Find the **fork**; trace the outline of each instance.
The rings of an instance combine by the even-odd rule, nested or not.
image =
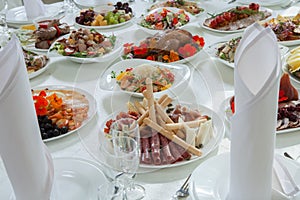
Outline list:
[[[186,179],[182,186],[181,185],[180,189],[178,189],[173,197],[173,199],[177,199],[181,198],[186,197],[189,195],[189,180],[191,176],[191,174],[189,174],[189,175]]]

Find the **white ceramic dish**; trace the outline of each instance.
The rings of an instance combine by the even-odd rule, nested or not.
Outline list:
[[[285,0],[257,0],[256,3],[260,4],[262,6],[276,6],[284,4],[287,1]],[[237,2],[241,4],[249,4],[254,2],[250,0],[249,0],[238,0]]]
[[[217,60],[222,63],[229,67],[234,68],[234,62],[230,62],[226,60],[222,59],[221,58],[217,56],[217,51],[218,47],[219,47],[223,44],[230,40],[229,38],[229,40],[215,43],[211,45],[210,45],[204,49],[209,55]],[[282,56],[283,57],[289,50],[289,48],[285,46],[279,45],[280,52]],[[232,38],[234,38],[233,36]]]
[[[74,3],[80,7],[81,8],[87,8],[94,7],[105,4],[105,3],[109,3],[112,1],[104,0],[87,0],[89,1],[85,0],[74,0]]]
[[[117,37],[116,39],[114,48],[109,52],[101,56],[88,58],[83,58],[71,56],[64,56],[56,52],[55,50],[51,51],[50,51],[54,46],[57,41],[63,38],[68,38],[70,34],[67,34],[57,39],[51,46],[48,51],[48,55],[49,57],[52,56],[64,57],[74,62],[79,63],[86,63],[84,64],[100,62],[105,62],[112,59],[115,59],[119,53],[122,48],[120,38]]]
[[[38,76],[49,68],[50,64],[50,58],[48,58],[47,64],[42,68],[34,72],[28,74],[29,79],[30,79],[34,78]]]
[[[232,113],[231,109],[230,108],[230,99],[232,97],[230,97],[226,99],[225,99],[221,106],[221,110],[222,108],[225,116],[225,120],[229,125],[230,127],[231,122],[230,118],[231,118],[233,114]],[[281,134],[295,132],[300,130],[300,127],[296,127],[298,128],[293,128],[285,129],[277,131],[276,130],[276,134]]]
[[[79,158],[65,157],[53,158],[54,170],[54,182],[51,196],[49,200],[80,200],[84,199],[89,200],[93,200],[97,199],[97,188],[101,185],[107,183],[108,181],[103,173],[97,164],[93,161]],[[0,172],[1,181],[0,182],[0,199],[13,200],[14,198],[13,190],[4,168]]]
[[[168,10],[169,10],[174,13],[178,13],[180,9],[172,7],[161,7],[162,8],[157,8],[153,10],[152,10],[144,15],[145,16],[139,16],[141,17],[137,18],[136,23],[138,27],[139,28],[145,32],[149,34],[153,35],[157,33],[165,31],[167,29],[161,30],[151,29],[144,27],[141,25],[140,24],[144,17],[148,15],[156,12],[160,12],[165,8]],[[196,17],[185,11],[185,12],[189,17],[189,23],[188,21],[185,25],[178,27],[181,29],[185,29],[183,28],[187,26],[196,20]]]
[[[98,30],[109,29],[117,28],[131,23],[134,23],[135,19],[134,15],[130,20],[120,23],[116,24],[109,25],[103,26],[88,26],[79,24],[76,22],[75,21],[75,26],[80,27],[78,28],[94,29]]]
[[[236,33],[243,32],[246,28],[239,29],[235,30],[231,30],[225,31],[227,30],[222,30],[214,29],[204,25],[204,21],[208,18],[205,18],[203,20],[199,22],[199,25],[203,28],[210,31],[218,33],[229,33],[227,34]],[[266,10],[271,13],[271,16],[266,19],[268,19],[273,16],[273,11],[271,9],[267,8],[260,7],[262,8],[259,9],[263,11]],[[215,12],[214,14],[222,13],[223,12],[229,10],[228,8],[225,10],[223,10]],[[267,20],[265,19],[261,21]],[[207,17],[209,18],[211,17]]]
[[[80,92],[78,93],[83,94],[88,101],[89,103],[88,118],[83,121],[81,126],[78,128],[74,130],[70,131],[65,134],[50,138],[43,140],[44,142],[48,142],[56,140],[67,136],[74,133],[83,127],[88,123],[89,123],[96,113],[97,111],[97,103],[95,98],[91,94],[86,91],[79,88],[72,87],[68,86],[56,85],[47,85],[43,86],[40,86],[32,88],[34,90],[42,90],[47,88],[53,90],[66,90]]]
[[[192,1],[187,1],[185,0],[185,2],[189,2],[196,3],[198,7],[204,9],[204,10],[197,14],[195,14],[189,13],[192,15],[196,17],[198,17],[202,14],[203,14],[205,10],[203,6],[198,2]],[[146,10],[148,12],[152,11],[149,9],[153,6],[166,7],[161,5],[163,5],[163,3],[164,3],[168,1],[168,0],[166,1],[159,1],[150,5]]]
[[[120,61],[109,67],[103,72],[99,81],[100,88],[105,90],[119,92],[119,91],[124,92],[137,97],[143,97],[142,93],[133,92],[122,90],[116,82],[116,79],[111,77],[112,73],[113,72],[111,71],[116,72],[117,76],[121,71],[125,71],[128,67],[134,68],[140,65],[144,64],[148,64],[154,66],[158,66],[161,68],[165,68],[170,69],[173,74],[175,75],[175,79],[174,82],[170,88],[160,92],[155,92],[154,94],[155,96],[159,96],[163,94],[168,93],[169,90],[174,91],[180,89],[184,89],[180,87],[184,82],[188,82],[188,81],[190,77],[190,68],[185,65],[181,65],[179,64],[175,65],[171,63],[172,64],[161,63],[143,59],[131,59],[129,60],[124,60]]]
[[[180,105],[185,105],[190,107],[191,108],[197,108],[202,114],[207,115],[211,117],[213,121],[214,137],[205,145],[201,148],[202,154],[200,157],[196,156],[192,156],[190,160],[180,161],[182,162],[177,162],[173,164],[159,165],[154,165],[140,164],[141,169],[142,168],[153,169],[158,169],[174,167],[185,165],[196,161],[205,157],[216,148],[217,148],[223,138],[225,133],[225,129],[224,124],[221,118],[213,111],[211,109],[201,105],[192,105],[183,103]],[[105,126],[105,123],[110,119],[115,119],[116,115],[117,115],[121,112],[117,111],[110,115],[102,122],[101,127],[100,125],[101,130],[99,134],[102,134],[100,138],[103,139],[105,138],[103,130]],[[103,161],[103,158],[98,158]]]
[[[190,195],[192,200],[226,200],[227,195],[229,191],[230,157],[230,153],[225,153],[211,158],[204,162],[196,168],[193,172],[191,176],[190,183]],[[280,158],[289,171],[298,185],[300,184],[300,164],[295,161],[286,159],[287,158]],[[276,190],[273,189],[272,200],[285,199],[289,199],[276,188]],[[299,200],[300,198],[300,194],[298,196],[292,199]]]
[[[28,24],[33,22],[33,21],[28,19],[26,15],[25,8],[24,6],[19,6],[21,7],[16,7],[8,10],[7,13],[6,19],[8,24],[12,23],[13,24]],[[53,4],[45,4],[46,10],[45,16],[50,17],[54,15],[60,11],[61,9],[61,5],[60,3],[57,3]]]

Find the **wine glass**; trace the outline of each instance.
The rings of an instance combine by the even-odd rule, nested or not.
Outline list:
[[[114,179],[111,183],[100,186],[98,190],[98,200],[107,199],[123,199],[121,200],[129,199],[127,200],[133,199],[127,195],[127,191],[125,186],[128,184],[129,177],[130,177],[135,173],[138,168],[139,164],[139,155],[138,144],[133,138],[125,136],[120,136],[118,137],[114,137],[104,140],[100,146],[100,150],[103,155],[104,160],[106,165],[109,169],[113,170],[115,174]]]
[[[8,1],[6,0],[0,0],[0,28],[1,26],[0,35],[0,48],[6,45],[10,37],[6,20],[6,16],[8,9]]]
[[[110,134],[112,137],[116,137],[125,136],[133,138],[136,142],[138,147],[138,152],[140,158],[141,153],[140,146],[140,137],[139,126],[136,120],[135,120],[131,118],[120,118],[113,123],[110,128]],[[135,174],[133,174],[133,175],[128,181],[127,187],[125,188],[127,196],[129,199],[133,199],[137,200],[138,199],[142,199],[145,195],[145,191],[144,187],[138,184],[134,183],[133,178],[134,176],[135,178]]]

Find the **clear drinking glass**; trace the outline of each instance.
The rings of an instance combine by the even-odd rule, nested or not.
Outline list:
[[[6,0],[0,0],[0,32],[0,48],[6,45],[10,37],[6,20],[6,16],[8,9],[8,1]]]
[[[139,156],[139,158],[141,154],[140,147],[140,137],[139,126],[136,120],[135,120],[131,118],[122,118],[117,120],[111,125],[110,129],[110,133],[112,137],[116,137],[125,136],[133,138],[136,142],[138,146],[138,150]],[[134,176],[135,178],[135,174],[133,174],[128,181],[127,187],[125,188],[127,195],[128,199],[136,200],[141,199],[145,196],[145,191],[144,187],[138,184],[134,183],[133,178]]]
[[[132,198],[127,195],[127,191],[125,186],[128,184],[129,177],[136,173],[139,165],[139,153],[138,146],[136,142],[133,138],[124,136],[118,137],[113,137],[109,139],[105,139],[102,143],[100,149],[102,155],[104,160],[105,164],[109,169],[114,171],[114,179],[111,183],[100,186],[98,190],[98,200],[106,199],[125,200],[129,200]]]

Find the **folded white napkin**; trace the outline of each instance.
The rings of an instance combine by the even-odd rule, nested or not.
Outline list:
[[[30,20],[31,20],[38,17],[43,16],[47,13],[46,12],[45,6],[41,0],[23,0],[26,13],[27,19]]]
[[[3,160],[6,170],[14,191],[16,199],[29,200],[45,200],[49,199],[52,185],[53,173],[53,167],[51,155],[48,152],[41,138],[37,119],[36,115],[29,81],[24,60],[23,53],[17,37],[13,34],[12,38],[5,47],[1,49],[0,54],[0,116],[0,154]]]
[[[275,35],[271,29],[257,29],[257,23],[247,29],[238,49],[237,56],[235,59],[234,83],[235,87],[235,113],[232,118],[231,148],[230,175],[229,193],[227,199],[230,200],[266,200],[271,199],[272,189],[272,168],[274,152],[275,135],[277,118],[278,97],[280,74],[280,55]]]

